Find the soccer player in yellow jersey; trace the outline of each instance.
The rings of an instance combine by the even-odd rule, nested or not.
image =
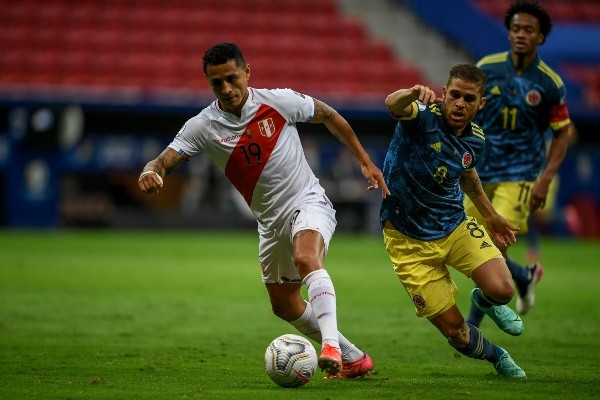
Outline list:
[[[566,91],[560,76],[539,58],[537,48],[544,43],[552,28],[551,18],[537,1],[518,0],[507,9],[504,22],[508,32],[510,51],[485,56],[477,64],[487,76],[485,96],[488,102],[474,120],[484,131],[486,139],[486,148],[482,159],[477,168],[484,190],[497,211],[513,225],[520,228],[519,234],[526,234],[528,216],[535,211],[543,208],[549,192],[549,186],[564,158],[567,150],[570,120],[566,100]],[[524,267],[504,253],[518,292],[516,309],[519,314],[526,314],[534,304],[535,297],[534,288],[542,277],[543,269],[539,261]],[[468,320],[472,325],[479,326],[484,314],[472,306]],[[482,221],[480,214],[469,199],[465,199],[466,213]],[[547,152],[545,142],[545,131],[552,129],[553,135]]]

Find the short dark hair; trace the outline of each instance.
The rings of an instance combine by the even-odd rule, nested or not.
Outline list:
[[[546,10],[541,5],[538,1],[526,0],[518,0],[511,5],[505,13],[504,22],[505,27],[510,30],[511,21],[514,15],[518,13],[526,13],[534,16],[538,20],[540,27],[540,31],[544,37],[544,39],[541,44],[543,44],[550,33],[552,29],[552,21],[550,16]]]
[[[203,60],[203,70],[206,75],[207,71],[207,65],[217,65],[224,64],[233,59],[235,60],[237,66],[245,66],[245,61],[244,56],[239,48],[235,43],[223,42],[217,44],[210,48],[204,53]]]
[[[454,79],[459,79],[479,85],[479,91],[482,96],[485,94],[485,89],[487,80],[485,75],[482,70],[473,64],[462,63],[453,65],[450,71],[447,86],[450,86],[451,80]]]

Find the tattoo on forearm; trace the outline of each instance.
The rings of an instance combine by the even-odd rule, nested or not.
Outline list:
[[[463,190],[469,197],[480,194],[482,191],[481,183],[477,175],[473,174],[464,174],[460,180],[460,184]]]

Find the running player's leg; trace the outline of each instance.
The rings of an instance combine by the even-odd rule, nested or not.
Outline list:
[[[364,352],[347,339],[342,333],[338,331],[339,344],[342,352],[342,369],[339,375],[333,374],[328,377],[334,377],[355,378],[365,376],[370,374],[373,368],[373,363],[369,355]],[[306,307],[301,317],[296,320],[290,322],[296,329],[305,335],[321,344],[322,339],[318,321],[310,303],[306,302]]]
[[[325,243],[321,234],[314,230],[301,230],[294,235],[293,244],[293,259],[303,284],[307,287],[308,300],[314,313],[315,313],[322,339],[322,349],[318,365],[329,373],[336,373],[341,370],[342,362],[337,326],[336,296],[332,281],[328,273],[323,267],[322,263],[325,253]]]
[[[307,199],[292,214],[288,222],[275,232],[261,232],[260,256],[263,273],[263,281],[267,284],[274,310],[286,320],[294,325],[298,330],[322,344],[321,367],[327,370],[329,374],[337,374],[340,369],[347,378],[366,374],[373,367],[370,358],[351,343],[337,330],[336,300],[334,286],[323,264],[328,245],[336,226],[335,212],[326,197],[319,196],[314,199]],[[293,282],[298,284],[298,291],[293,290],[286,295],[286,285],[273,286],[269,283]],[[309,300],[306,304],[301,298],[299,290],[300,284],[307,286]],[[280,304],[287,304],[293,314],[286,314],[286,310],[281,310]],[[352,367],[359,361],[364,360],[359,371]],[[286,300],[285,296],[290,296],[290,300]]]
[[[504,182],[502,183],[484,185],[484,189],[497,212],[513,225],[520,228],[519,234],[523,234],[527,232],[527,221],[529,213],[527,203],[528,197],[532,184],[528,182]],[[506,260],[506,265],[517,287],[519,294],[518,303],[522,303],[520,300],[528,293],[532,292],[534,286],[537,281],[533,282],[531,276],[536,276],[531,271],[540,263],[535,263],[529,266],[524,266],[520,264],[513,259],[508,257],[507,251],[501,253]],[[479,327],[485,314],[474,304],[472,304],[467,318],[468,322],[475,326]],[[467,196],[465,196],[464,204],[467,215],[474,217],[480,225],[484,226],[484,221],[477,209]],[[540,266],[540,272],[542,272],[541,265]]]
[[[472,325],[479,327],[484,318],[485,313],[478,308],[477,308],[473,303],[470,307],[469,313],[467,317],[467,322]],[[480,224],[483,222],[483,218],[477,209],[468,196],[464,196],[464,201],[465,213],[469,216],[475,218]],[[488,197],[493,198],[493,192],[490,186]]]
[[[451,247],[447,259],[448,264],[452,265],[459,271],[473,279],[478,287],[472,291],[487,301],[481,310],[491,317],[502,329],[512,334],[520,334],[523,329],[522,322],[514,312],[504,305],[510,301],[514,293],[513,281],[501,255],[499,250],[495,246],[489,245],[491,241],[485,229],[476,223],[475,219],[470,218],[454,231],[450,237]],[[472,358],[486,360],[493,364],[498,374],[502,376],[514,378],[525,378],[525,373],[512,359],[506,350],[490,342],[476,326],[465,322],[459,310],[452,300],[452,306],[437,314],[433,314],[429,319],[448,340],[450,344],[462,354]]]
[[[523,329],[523,324],[521,318],[511,309],[507,305],[511,300],[514,294],[514,287],[511,275],[502,258],[494,258],[485,262],[473,271],[471,276],[477,286],[471,293],[471,300],[474,305],[487,315],[504,331],[514,336],[522,335]]]
[[[466,322],[455,304],[451,308],[431,319],[430,322],[448,339],[448,343],[459,352],[464,355],[471,358],[485,360],[493,364],[498,374],[502,376],[513,378],[522,378],[527,377],[525,373],[512,359],[507,351],[489,341],[478,328]]]
[[[505,182],[498,184],[492,203],[495,209],[506,219],[515,226],[520,227],[519,235],[525,235],[529,229],[528,223],[529,215],[529,198],[534,182]],[[515,283],[518,293],[517,302],[517,310],[521,313],[526,313],[534,305],[534,288],[543,274],[543,268],[539,262],[533,262],[528,265],[523,265],[507,254],[511,251],[508,249],[504,254],[507,266]]]
[[[520,368],[514,364],[514,368],[509,368],[509,355],[504,350],[488,341],[476,327],[469,327],[455,304],[455,300],[458,290],[445,264],[457,265],[459,270],[468,276],[480,265],[480,261],[500,256],[499,250],[492,246],[481,246],[479,242],[490,241],[488,236],[476,234],[471,226],[478,226],[470,221],[466,221],[447,238],[428,242],[421,242],[405,236],[393,229],[384,226],[384,241],[396,273],[414,304],[417,316],[427,318],[447,339],[449,344],[468,357],[487,360],[493,364],[497,372],[504,376],[521,377]],[[474,253],[473,246],[480,249]]]
[[[523,323],[519,316],[511,309],[507,305],[511,300],[515,290],[512,278],[499,249],[493,245],[491,239],[484,227],[471,217],[462,223],[450,236],[451,246],[446,262],[468,277],[472,278],[476,285],[471,294],[472,304],[478,308],[487,315],[504,331],[512,335],[520,335],[523,330]]]
[[[322,336],[317,318],[310,303],[306,302],[301,296],[301,284],[295,283],[266,283],[266,287],[268,291],[272,309],[275,315],[288,322],[300,332],[318,343],[322,343]],[[342,371],[343,377],[352,378],[368,375],[373,367],[370,357],[347,339],[340,331],[337,332],[343,360]],[[351,368],[355,365],[362,361],[361,368]]]

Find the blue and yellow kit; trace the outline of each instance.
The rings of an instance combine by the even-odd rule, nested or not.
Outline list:
[[[478,162],[484,149],[485,141],[482,130],[472,122],[466,126],[460,136],[455,135],[445,124],[442,115],[441,104],[432,104],[428,106],[415,102],[411,116],[399,118],[384,162],[383,173],[391,195],[383,200],[380,215],[381,225],[387,220],[400,232],[411,238],[427,241],[439,239],[449,235],[466,217],[463,207],[464,194],[458,181],[465,171],[473,168]]]
[[[549,129],[556,131],[570,124],[570,120],[566,100],[566,91],[560,76],[556,73],[538,57],[522,74],[518,75],[511,60],[510,52],[503,52],[484,57],[476,64],[487,76],[486,94],[487,102],[484,107],[473,120],[485,131],[486,149],[477,171],[483,184],[502,182],[535,181],[542,169],[545,158],[545,132]]]

